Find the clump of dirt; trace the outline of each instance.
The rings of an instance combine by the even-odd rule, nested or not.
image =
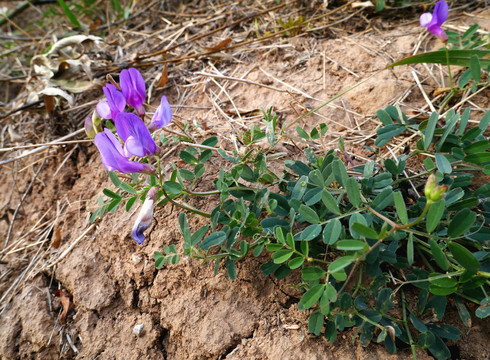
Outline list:
[[[177,264],[155,269],[153,253],[172,243],[182,249],[177,219],[180,210],[171,205],[156,209],[155,217],[142,247],[136,244],[129,235],[138,210],[118,211],[91,226],[89,219],[102,189],[113,188],[92,144],[78,144],[72,153],[69,145],[11,163],[11,169],[0,174],[0,192],[9,195],[1,200],[0,232],[7,235],[17,205],[21,200],[43,156],[48,158],[17,214],[10,236],[12,244],[26,236],[27,247],[19,244],[19,251],[6,255],[1,266],[3,282],[0,288],[10,299],[0,318],[0,354],[2,358],[167,359],[410,359],[410,349],[400,348],[397,355],[389,355],[383,346],[373,343],[363,348],[349,331],[342,333],[334,344],[308,333],[308,312],[296,308],[302,293],[292,287],[291,279],[278,281],[262,275],[259,267],[266,259],[251,256],[238,264],[238,277],[234,282],[228,279],[222,267],[216,276],[211,265],[184,258]],[[315,149],[320,152],[336,147],[340,136],[345,139],[346,150],[359,165],[372,155],[361,146],[373,143],[372,136],[378,125],[374,112],[394,102],[403,107],[409,100],[410,108],[423,108],[426,102],[413,80],[412,69],[403,67],[383,71],[390,63],[405,56],[419,46],[421,30],[409,24],[381,34],[376,31],[349,35],[334,30],[324,37],[308,32],[291,38],[277,37],[266,46],[254,44],[235,51],[218,53],[169,66],[170,83],[163,89],[154,90],[152,100],[165,93],[174,105],[174,123],[168,129],[179,132],[182,121],[188,121],[195,137],[201,139],[214,135],[218,136],[222,148],[232,149],[237,135],[255,124],[263,127],[259,110],[273,106],[282,123],[289,123],[339,92],[365,81],[341,98],[301,121],[307,130],[323,121],[330,129],[326,141]],[[475,358],[486,353],[484,345],[488,338],[487,326],[477,321],[480,330],[471,331],[466,344],[454,343],[461,358]],[[127,41],[135,41],[158,36],[159,28],[168,25],[150,15],[143,13],[149,22],[144,26],[145,37],[135,31],[127,34]],[[58,322],[63,307],[53,294],[59,288],[73,295],[73,308],[64,324]],[[221,168],[230,166],[217,157],[212,159],[204,189],[210,189]],[[107,40],[104,51],[114,53],[128,51],[124,44],[114,45],[118,35],[112,33]],[[301,158],[300,143],[281,144],[291,159]],[[168,151],[167,161],[177,161],[182,146],[173,144],[163,150]],[[155,61],[147,74],[151,82],[157,80],[164,66]],[[220,36],[245,39],[252,31],[240,27],[235,33],[225,32]],[[427,77],[424,87],[428,89],[434,86],[425,66],[414,66],[414,70]],[[62,240],[60,248],[50,246],[55,228],[61,228]],[[192,205],[210,211],[213,201],[198,198]],[[194,230],[206,222],[191,216],[190,223]],[[158,46],[157,40],[141,47],[141,54]],[[426,353],[417,349],[418,359],[430,359]],[[201,47],[193,46],[186,51],[200,51]],[[479,335],[483,340],[471,346]]]

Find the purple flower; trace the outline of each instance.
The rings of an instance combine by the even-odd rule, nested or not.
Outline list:
[[[134,68],[130,68],[129,70],[123,70],[120,74],[120,86],[123,94],[128,104],[134,108],[139,116],[141,117],[145,115],[145,111],[143,105],[145,98],[145,90],[146,92],[145,82],[142,75],[138,70]]]
[[[152,187],[148,192],[144,203],[139,213],[136,221],[133,227],[132,232],[133,239],[140,245],[142,245],[145,239],[144,232],[151,224],[153,216],[154,202],[158,194],[157,187]]]
[[[444,42],[448,40],[446,33],[441,29],[441,25],[447,20],[448,16],[448,7],[447,3],[443,0],[439,0],[436,4],[433,13],[425,13],[420,16],[420,25],[427,28],[429,32],[438,37]]]
[[[96,108],[98,113],[102,118],[107,119],[115,119],[118,114],[124,110],[126,105],[126,101],[122,93],[118,90],[114,84],[109,84],[103,88],[103,90],[107,100],[103,100],[98,103]]]
[[[156,110],[148,127],[149,130],[154,130],[159,129],[167,125],[171,122],[172,118],[172,112],[168,100],[164,94],[161,99],[161,103]]]
[[[142,157],[154,154],[158,149],[148,129],[140,118],[134,114],[130,113],[122,112],[117,115],[115,122],[115,127],[120,138],[125,142],[124,149],[124,155],[127,157],[134,155]]]
[[[130,161],[124,156],[122,147],[121,145],[113,133],[109,130],[105,128],[104,132],[97,133],[95,136],[94,142],[100,153],[102,163],[108,171],[113,171],[117,170],[122,173],[150,172],[154,172],[155,170],[152,165]]]

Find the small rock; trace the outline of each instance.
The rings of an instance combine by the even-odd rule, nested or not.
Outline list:
[[[139,336],[140,334],[141,336],[144,326],[143,324],[138,324],[136,325],[135,325],[133,329],[133,333]]]
[[[131,256],[133,263],[138,264],[144,259],[144,255],[141,253],[133,253]]]

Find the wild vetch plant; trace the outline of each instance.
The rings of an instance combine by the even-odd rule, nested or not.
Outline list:
[[[423,123],[407,117],[398,107],[390,106],[376,112],[382,126],[378,131],[375,146],[381,147],[392,142],[395,136],[409,132],[415,140],[415,150],[394,159],[377,159],[358,165],[348,162],[348,167],[335,150],[319,154],[307,147],[304,161],[278,160],[285,155],[272,150],[283,138],[292,136],[286,132],[292,124],[279,127],[272,107],[264,113],[264,127],[254,125],[239,138],[243,148],[225,151],[216,147],[217,139],[213,137],[180,151],[180,159],[186,163],[185,168],[170,164],[173,170],[168,174],[162,170],[158,150],[168,145],[169,140],[162,135],[158,147],[151,132],[168,124],[171,118],[170,106],[164,97],[148,126],[145,125],[144,97],[144,81],[136,69],[120,75],[120,92],[115,83],[105,86],[106,101],[99,104],[94,117],[87,122],[88,131],[96,134],[94,139],[116,190],[103,189],[107,199],[100,198],[100,206],[92,216],[93,221],[125,201],[127,212],[139,198],[144,202],[131,233],[139,245],[144,242],[144,232],[151,222],[154,207],[171,203],[184,209],[178,220],[183,240],[182,251],[176,245],[163,245],[163,252],[154,252],[156,268],[178,263],[181,256],[200,259],[204,263],[214,263],[215,273],[223,267],[232,280],[237,276],[235,263],[250,254],[261,259],[263,274],[292,282],[296,277],[287,278],[294,272],[301,273],[300,282],[290,284],[304,291],[297,307],[310,311],[308,331],[334,342],[338,333],[350,327],[363,346],[374,340],[384,344],[389,352],[395,353],[398,347],[409,346],[415,358],[417,347],[429,350],[438,360],[451,357],[445,339],[459,340],[461,330],[444,322],[448,304],[454,304],[464,325],[470,330],[473,317],[486,318],[490,313],[490,225],[490,184],[477,185],[476,179],[490,174],[490,142],[484,135],[490,121],[490,112],[485,113],[478,126],[470,127],[470,108],[460,114],[451,109],[445,116],[445,127],[438,126],[440,115],[434,111]],[[195,186],[204,174],[213,150],[230,163],[229,170],[220,169],[211,191],[196,191]],[[319,124],[309,132],[297,125],[295,140],[310,143],[326,136],[328,129],[325,124]],[[191,196],[212,196],[217,206],[209,214],[183,202]],[[209,224],[196,229],[189,228],[187,216],[190,212],[209,218]],[[421,164],[416,175],[407,176],[406,167],[408,162]],[[115,172],[131,173],[131,181],[122,181]],[[266,151],[261,146],[264,139],[271,145]],[[125,111],[128,104],[137,114]],[[99,116],[106,119],[104,131]]]

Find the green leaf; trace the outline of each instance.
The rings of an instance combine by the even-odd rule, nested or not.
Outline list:
[[[326,296],[330,302],[335,302],[337,299],[337,292],[333,285],[332,285],[329,283],[328,282],[325,286],[325,292]]]
[[[480,153],[475,153],[468,155],[464,157],[464,161],[467,162],[479,165],[490,163],[490,153],[488,152],[484,152]]]
[[[331,212],[337,215],[340,215],[340,210],[337,203],[336,199],[326,190],[323,190],[322,195],[322,201],[326,208]]]
[[[91,215],[90,219],[90,223],[94,223],[97,218],[99,215],[101,208],[100,208],[96,209],[96,211]]]
[[[452,171],[451,163],[448,160],[444,155],[439,153],[435,153],[435,155],[436,163],[437,167],[441,173],[445,173],[450,174]]]
[[[325,331],[324,335],[327,341],[331,343],[334,343],[336,339],[337,333],[337,328],[335,322],[331,321],[328,321],[325,327]]]
[[[324,284],[317,284],[308,290],[302,297],[299,303],[302,305],[303,309],[307,309],[313,306],[320,298],[324,290]]]
[[[429,275],[429,282],[434,285],[443,288],[452,288],[457,286],[458,285],[458,281],[453,277],[449,277],[449,275],[438,273],[433,273]]]
[[[412,233],[410,233],[408,238],[407,245],[407,260],[409,264],[409,265],[413,265],[414,259],[414,237]]]
[[[288,227],[289,223],[283,219],[278,217],[270,217],[262,220],[260,224],[264,229],[265,230],[270,230],[271,233],[275,227]]]
[[[191,245],[194,246],[198,244],[205,235],[206,233],[209,229],[209,225],[204,225],[191,235]]]
[[[126,203],[126,211],[129,212],[134,204],[138,197],[136,196],[132,196],[134,197],[129,198]]]
[[[477,55],[472,55],[470,59],[470,68],[472,73],[472,77],[476,82],[480,82],[481,78],[481,69],[479,60]]]
[[[425,131],[424,140],[424,150],[428,150],[433,138],[434,133],[436,125],[437,125],[439,114],[435,112],[433,112],[430,117],[428,121],[427,127]]]
[[[488,317],[490,314],[490,299],[488,298],[487,298],[483,300],[487,302],[484,303],[482,300],[482,304],[476,309],[475,314],[477,317],[482,319]]]
[[[305,258],[303,257],[297,257],[295,258],[290,260],[288,264],[288,266],[292,269],[296,269],[303,265]]]
[[[295,241],[293,235],[291,233],[287,233],[286,240],[287,245],[288,245],[291,250],[295,250],[296,244],[295,246]]]
[[[451,353],[447,346],[445,344],[440,337],[436,336],[435,336],[430,332],[428,332],[429,341],[430,345],[429,346],[429,350],[435,358],[439,360],[443,360],[447,359],[451,357]]]
[[[107,209],[110,213],[112,211],[114,213],[116,211],[117,207],[122,200],[122,198],[117,198],[110,202],[110,203]]]
[[[422,333],[424,333],[428,331],[428,330],[425,324],[412,314],[410,314],[409,317],[411,322],[415,328],[416,329]]]
[[[394,304],[393,292],[391,289],[387,288],[382,288],[378,294],[376,308],[380,313],[385,314],[393,308]]]
[[[325,272],[322,268],[315,266],[309,266],[311,267],[306,267],[302,269],[302,278],[305,280],[310,280],[308,281],[321,279],[322,277],[326,275],[326,270]]]
[[[207,250],[212,246],[216,245],[220,245],[226,241],[227,237],[226,233],[222,231],[218,231],[218,232],[213,233],[206,237],[202,242],[200,246],[203,250]]]
[[[236,272],[236,267],[234,261],[229,258],[231,257],[227,257],[226,260],[225,265],[227,272],[228,275],[231,280],[235,280],[237,275]]]
[[[191,171],[181,168],[183,169],[179,169],[180,176],[185,180],[193,180],[195,178],[195,174]]]
[[[77,27],[81,27],[81,25],[77,18],[69,8],[64,0],[58,0],[58,2],[63,11],[73,26]]]
[[[116,173],[111,171],[110,173],[109,171],[109,177],[113,184],[118,188],[121,182]]]
[[[188,248],[190,244],[191,238],[191,237],[190,231],[187,219],[187,215],[183,212],[182,211],[179,215],[178,220],[179,226],[179,230],[184,239],[184,248]]]
[[[353,177],[349,177],[347,180],[346,185],[347,195],[351,203],[357,208],[358,208],[361,200],[360,196],[361,196],[358,183],[357,182]]]
[[[466,154],[481,153],[487,151],[490,147],[490,141],[486,140],[481,140],[464,147],[464,151]]]
[[[275,264],[280,264],[286,261],[293,255],[293,251],[284,249],[285,250],[279,250],[273,253],[271,256]]]
[[[381,109],[376,111],[376,114],[379,119],[383,125],[388,125],[393,124],[393,121],[391,117],[386,110],[383,110]]]
[[[448,230],[448,234],[451,238],[455,238],[460,236],[467,232],[475,222],[476,218],[476,214],[468,209],[466,208],[456,214],[452,219],[449,225]]]
[[[395,192],[394,193],[394,200],[395,206],[398,216],[403,224],[407,224],[408,222],[408,218],[406,206],[403,197],[402,193],[399,191]]]
[[[301,239],[306,241],[310,241],[314,239],[320,234],[322,230],[322,226],[319,224],[313,224],[304,229],[301,233]]]
[[[444,270],[448,270],[450,265],[448,260],[444,253],[435,240],[431,238],[429,241],[430,246],[432,255],[437,264]]]
[[[118,194],[106,188],[104,189],[103,190],[103,194],[104,194],[109,197],[113,199],[120,199],[122,198],[121,195]]]
[[[442,287],[435,285],[430,285],[429,288],[429,290],[432,294],[442,296],[446,296],[456,292],[457,291],[457,287]]]
[[[375,210],[380,211],[391,205],[392,205],[394,197],[394,193],[390,186],[386,188],[379,194],[376,197],[372,202],[371,205]]]
[[[300,200],[303,196],[306,190],[308,184],[308,180],[307,176],[301,176],[301,177],[296,183],[292,191],[291,198],[293,199]]]
[[[490,123],[490,111],[487,111],[483,116],[479,123],[478,127],[481,131],[481,133],[484,133]]]
[[[446,200],[442,199],[431,205],[428,211],[426,221],[426,228],[429,233],[433,231],[437,226],[439,224],[440,220],[441,219],[445,209],[445,201]]]
[[[308,331],[318,336],[321,332],[323,326],[324,320],[324,316],[321,312],[317,311],[315,311],[310,314],[308,325]]]
[[[461,89],[463,89],[465,85],[469,84],[468,83],[472,78],[472,74],[471,69],[466,69],[460,77],[458,81],[458,87]]]
[[[459,115],[455,114],[454,110],[451,109],[446,117],[446,122],[443,133],[441,136],[440,140],[438,142],[436,147],[436,151],[439,152],[446,140],[450,133],[452,133],[456,124],[459,119]]]
[[[464,111],[462,116],[461,117],[460,123],[457,132],[455,133],[459,136],[463,135],[465,131],[467,124],[469,120],[471,109],[470,107],[467,107]]]
[[[476,272],[480,268],[480,264],[476,257],[467,249],[465,247],[454,241],[453,241],[448,244],[448,246],[451,252],[456,261],[466,269],[471,272]]]
[[[467,308],[459,296],[455,296],[454,298],[455,304],[461,319],[464,325],[471,329],[472,326],[472,322],[470,314]]]
[[[461,331],[457,328],[451,325],[447,324],[428,324],[427,326],[429,330],[439,337],[454,340],[458,340],[460,339]]]
[[[172,181],[165,181],[163,184],[163,188],[169,193],[173,195],[177,195],[180,194],[183,188],[182,187],[179,183]]]
[[[189,152],[185,150],[182,150],[179,155],[180,158],[185,162],[192,165],[195,165],[199,163],[198,159],[193,155]]]
[[[119,186],[121,189],[131,194],[137,194],[137,192],[133,187],[128,184],[124,182],[121,182]]]
[[[316,185],[320,187],[323,187],[324,185],[324,179],[322,174],[320,170],[316,169],[312,171],[311,171],[308,176],[311,181]]]
[[[433,296],[429,301],[427,305],[429,307],[433,308],[435,313],[438,320],[440,320],[443,318],[447,304],[447,297],[445,296]]]
[[[381,147],[388,143],[391,139],[406,130],[406,126],[404,125],[396,124],[392,124],[383,127],[377,130],[377,133],[378,137],[375,142],[376,147]]]
[[[426,157],[428,158],[425,158],[423,162],[424,162],[424,166],[427,171],[431,171],[435,169],[435,167],[436,167],[434,163],[430,157]]]
[[[331,263],[328,267],[328,271],[333,274],[338,272],[349,266],[355,260],[354,256],[345,256],[337,259]]]
[[[470,67],[470,61],[472,56],[476,56],[479,60],[481,66],[487,68],[490,64],[490,50],[475,50],[477,49],[467,50],[454,49],[450,50],[440,50],[432,52],[428,52],[408,57],[392,64],[388,66],[388,68],[401,65],[425,63],[435,63],[445,65],[454,65],[466,67]]]
[[[296,130],[298,134],[301,138],[306,139],[308,140],[310,137],[306,131],[300,126],[298,125],[296,128]]]
[[[345,188],[346,186],[348,177],[347,172],[345,166],[342,161],[338,160],[335,160],[332,164],[332,168],[336,181]]]
[[[470,26],[465,32],[461,38],[462,41],[466,41],[470,39],[478,30],[479,29],[479,25],[477,24],[473,24],[475,25]]]
[[[304,205],[301,205],[298,210],[299,214],[303,217],[304,220],[312,224],[318,224],[320,220],[316,212],[316,211],[309,207]]]
[[[335,218],[331,220],[330,220],[328,224],[325,226],[323,233],[323,242],[326,244],[332,245],[338,240],[342,230],[342,225],[340,221],[336,218]]]
[[[372,229],[363,224],[356,222],[355,221],[352,225],[351,229],[353,230],[359,235],[366,238],[373,239],[378,239],[379,235]]]
[[[155,263],[155,267],[158,269],[162,269],[160,268],[164,265],[165,257],[162,253],[158,252],[154,252],[153,259],[154,257]]]

